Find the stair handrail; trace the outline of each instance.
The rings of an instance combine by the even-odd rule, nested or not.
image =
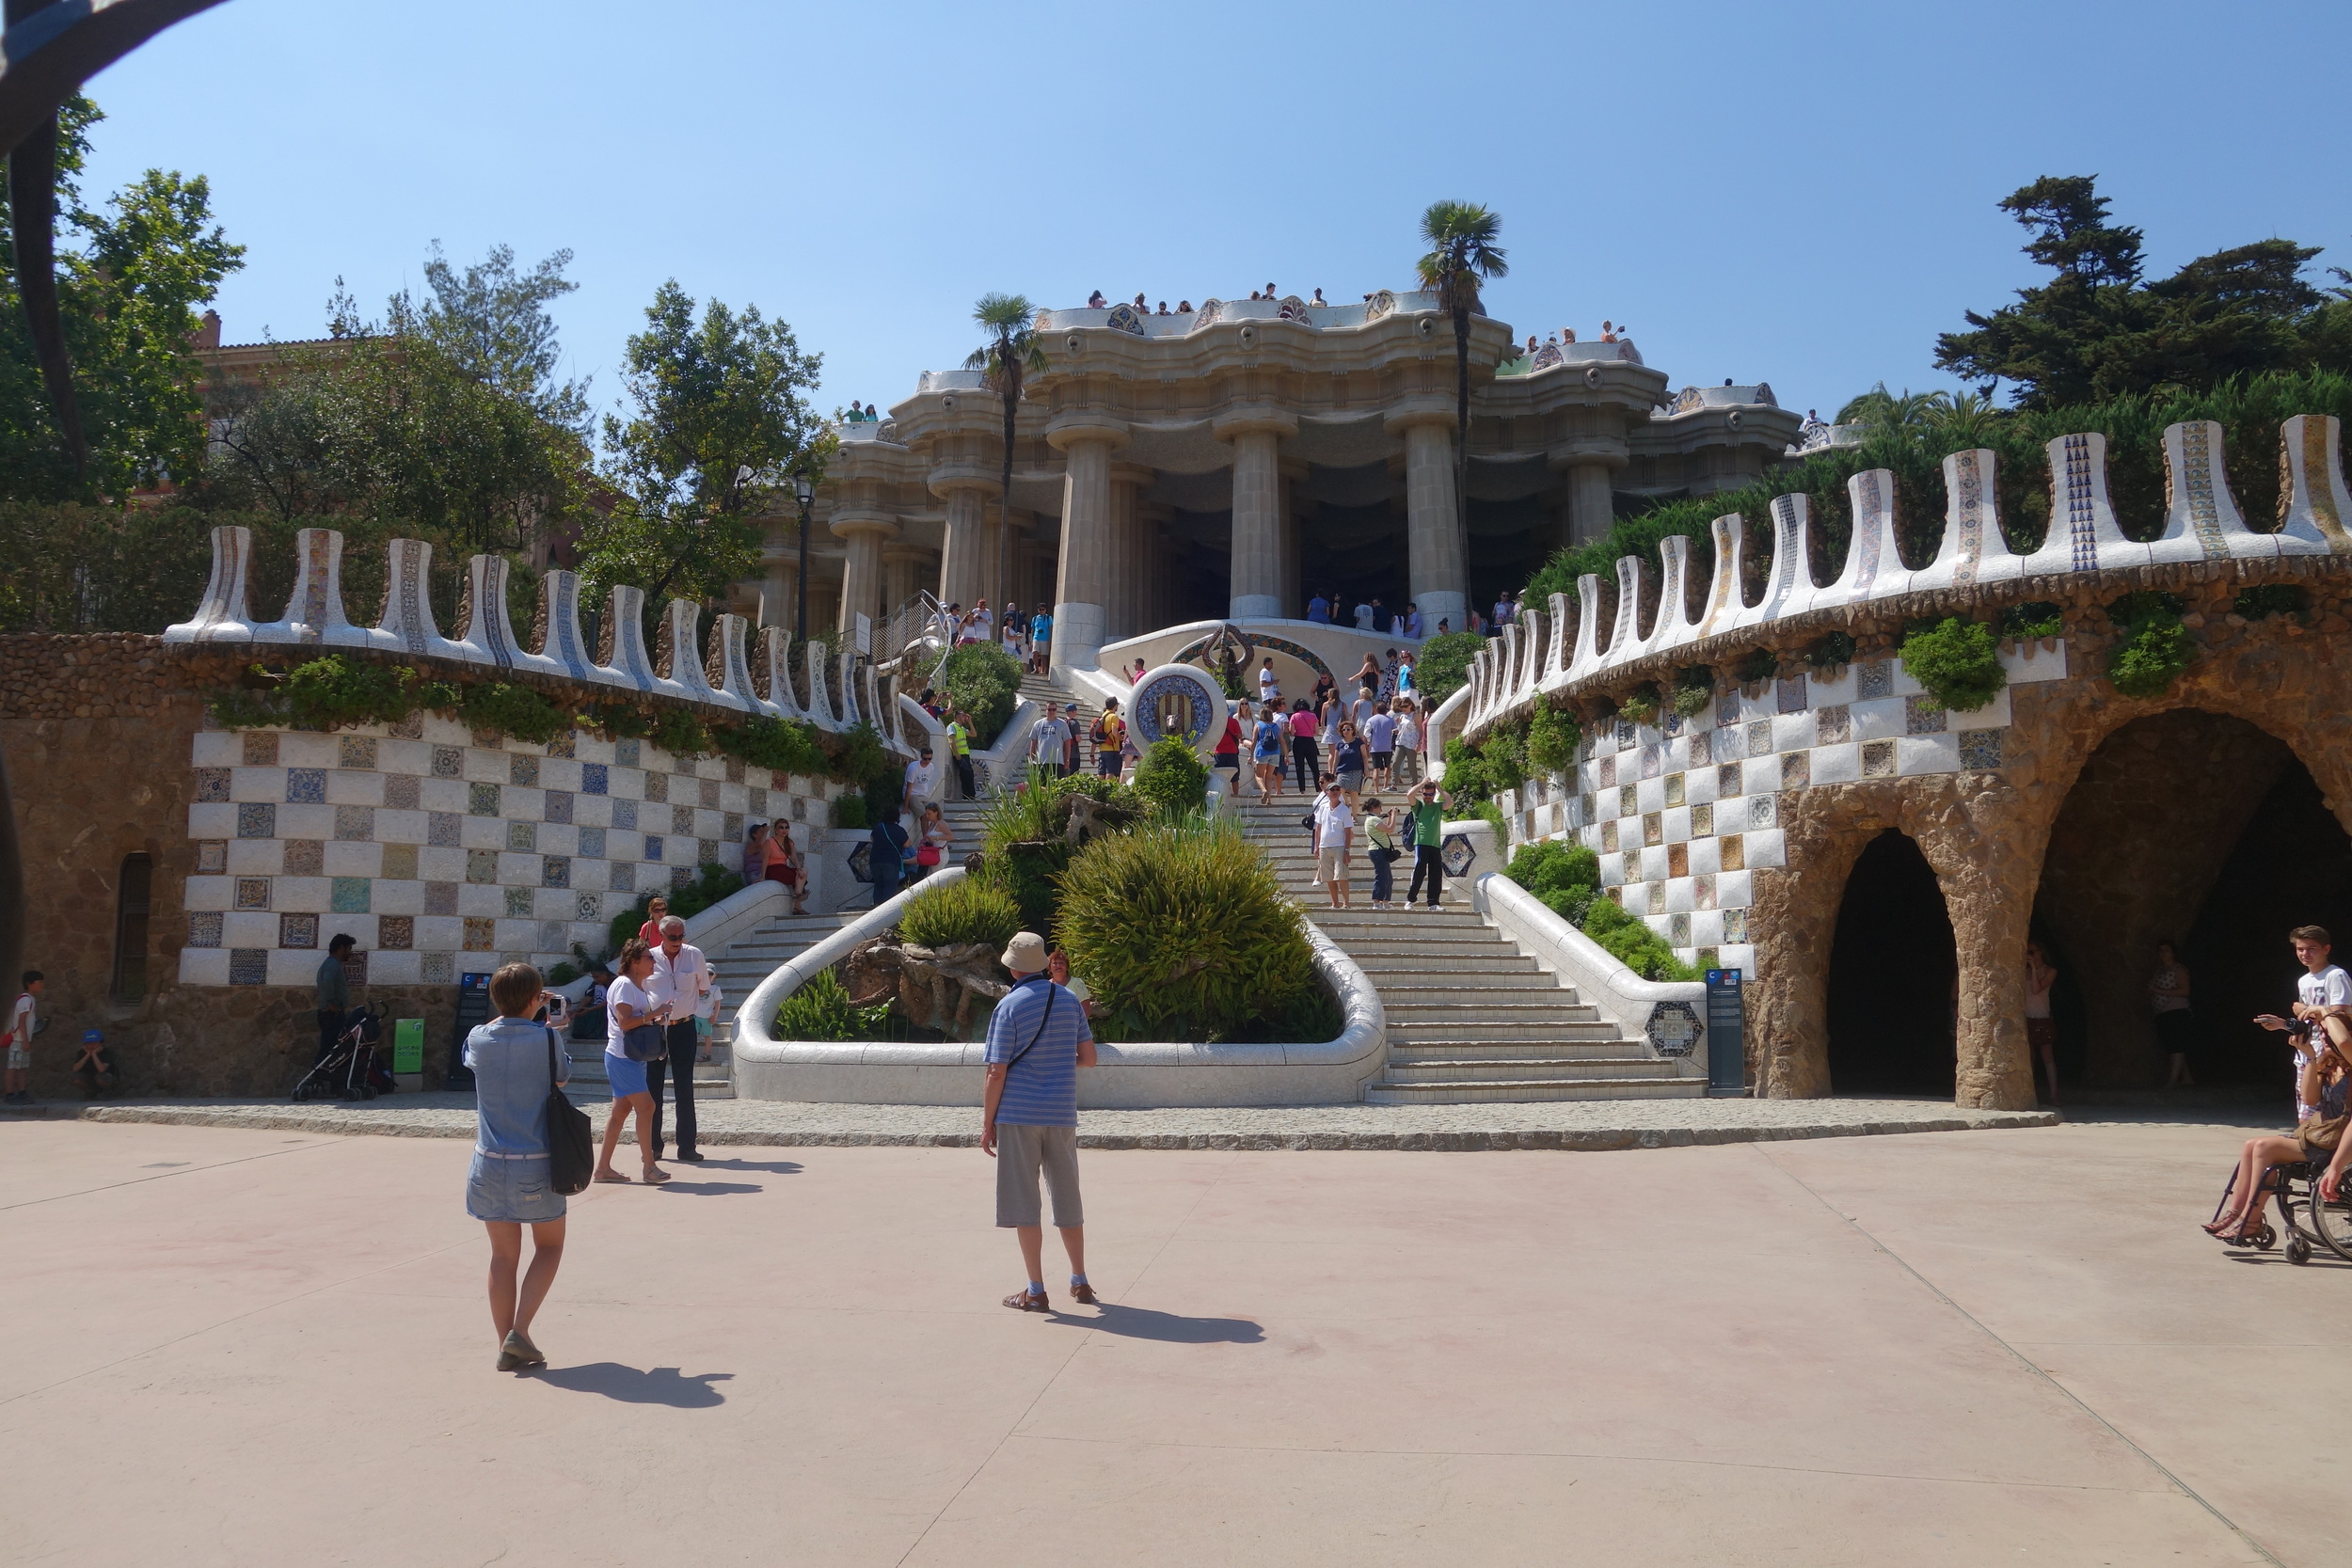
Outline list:
[[[1685,1010],[1703,1032],[1707,1017],[1706,983],[1647,980],[1502,872],[1488,872],[1472,884],[1472,906],[1524,952],[1551,968],[1618,1028],[1621,1035],[1676,1065],[1683,1076],[1708,1077],[1707,1050],[1703,1036],[1682,1055],[1671,1055],[1655,1045],[1650,1024],[1663,1014]]]

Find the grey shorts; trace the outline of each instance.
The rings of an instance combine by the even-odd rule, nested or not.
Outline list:
[[[12,1042],[6,1049],[6,1067],[8,1070],[29,1071],[30,1060],[29,1049],[24,1044]]]
[[[1044,1126],[999,1123],[997,1127],[996,1224],[999,1227],[1037,1227],[1041,1224],[1040,1171],[1053,1200],[1053,1224],[1061,1229],[1081,1227],[1084,1223],[1077,1167],[1074,1126]]]
[[[564,1218],[567,1200],[551,1187],[551,1163],[548,1158],[506,1159],[490,1157],[475,1151],[467,1187],[467,1209],[472,1218],[485,1222],[536,1223]]]

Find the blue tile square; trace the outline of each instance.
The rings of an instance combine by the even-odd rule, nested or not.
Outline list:
[[[199,802],[225,802],[230,800],[231,770],[225,768],[199,768],[195,770],[196,784],[194,800]]]
[[[1959,737],[1960,761],[1962,768],[1973,770],[1997,769],[2003,766],[2005,730],[2000,728],[1961,731]]]
[[[338,877],[331,879],[331,911],[340,913],[358,913],[371,911],[372,882],[370,879],[355,877]]]
[[[428,814],[428,846],[457,847],[461,842],[461,817],[455,813],[434,812]]]
[[[463,752],[459,747],[437,746],[432,749],[431,769],[433,776],[437,778],[457,779],[463,777]]]
[[[644,853],[643,858],[648,862],[661,862],[663,858],[663,841],[661,837],[647,835],[644,840]]]
[[[501,786],[494,783],[473,783],[469,787],[469,813],[473,816],[493,817],[501,816]]]
[[[288,768],[286,775],[286,800],[290,803],[325,803],[326,770],[319,768]]]
[[[221,911],[192,911],[189,915],[189,927],[186,945],[195,948],[217,949],[222,943],[224,917]]]
[[[550,823],[570,824],[574,818],[573,806],[575,798],[569,791],[550,790],[545,794],[543,815],[545,820]]]
[[[570,886],[571,863],[569,857],[550,855],[543,858],[543,886],[550,888],[566,889]]]
[[[586,858],[600,859],[606,856],[606,830],[598,828],[580,828],[578,835],[580,855]]]
[[[276,837],[275,804],[267,802],[246,802],[237,805],[237,836],[242,839],[257,839]]]
[[[1943,733],[1946,728],[1946,711],[1931,695],[1915,694],[1906,698],[1906,729],[1910,736]]]
[[[615,762],[617,766],[634,768],[641,766],[642,742],[635,738],[622,738],[615,742]]]
[[[692,884],[695,879],[695,871],[687,865],[671,866],[669,873],[670,887],[674,891],[680,890]]]
[[[638,824],[637,802],[625,799],[616,798],[612,801],[612,827],[619,830],[635,830]]]
[[[230,984],[234,985],[261,986],[266,982],[268,949],[230,949]]]
[[[583,763],[581,767],[582,780],[580,792],[589,795],[606,795],[609,790],[609,772],[606,765],[595,763]]]

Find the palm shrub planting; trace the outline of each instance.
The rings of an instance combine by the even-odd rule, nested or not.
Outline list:
[[[1136,767],[1132,789],[1162,816],[1172,816],[1200,812],[1205,808],[1208,771],[1190,744],[1176,736],[1163,736],[1148,748]]]
[[[890,1008],[887,1001],[863,1007],[855,1006],[833,969],[828,968],[810,977],[785,999],[773,1022],[772,1038],[789,1041],[819,1041],[880,1038],[887,1029]]]
[[[1104,800],[1102,780],[1079,776],[1057,780],[1032,768],[1025,788],[994,794],[982,819],[983,866],[980,879],[1009,895],[1020,911],[1020,927],[1052,938],[1060,897],[1058,879],[1075,851],[1066,839],[1071,815],[1070,797],[1083,794],[1101,802],[1095,821],[1115,830],[1135,822],[1150,809],[1133,790],[1112,787]]]
[[[922,889],[904,908],[898,925],[905,942],[929,947],[981,942],[1000,950],[1022,927],[1021,907],[1007,890],[982,879],[969,877]]]
[[[1073,858],[1061,878],[1060,944],[1094,993],[1097,1034],[1104,1038],[1217,1041],[1244,1038],[1298,1017],[1305,995],[1318,989],[1302,913],[1283,890],[1270,863],[1231,821],[1197,816],[1154,819],[1128,832],[1101,836]]]

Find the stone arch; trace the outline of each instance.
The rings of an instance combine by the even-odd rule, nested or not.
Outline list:
[[[1918,845],[1899,829],[1887,828],[1867,843],[1856,857],[1841,896],[1826,967],[1826,1051],[1832,1088],[1838,1093],[1953,1092],[1957,1061],[1953,1005],[1957,977],[1957,944],[1938,879]]]

